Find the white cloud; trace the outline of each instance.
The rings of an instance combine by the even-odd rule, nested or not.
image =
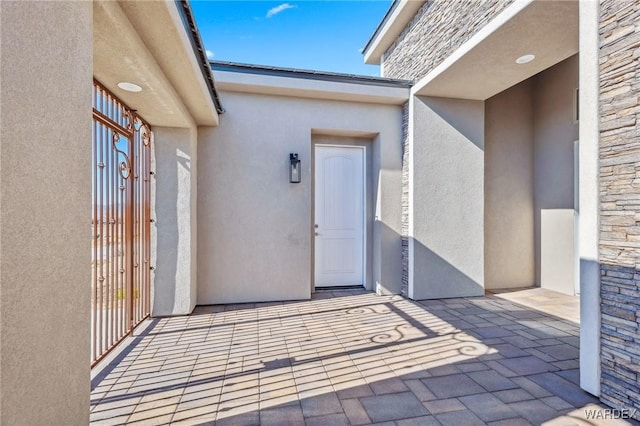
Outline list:
[[[206,55],[208,59],[213,59],[215,55],[211,50],[206,50]]]
[[[269,9],[266,15],[267,18],[270,18],[288,9],[294,8],[298,7],[296,5],[292,5],[288,3],[285,3],[280,5],[273,8]]]

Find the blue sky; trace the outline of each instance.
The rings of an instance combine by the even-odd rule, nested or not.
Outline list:
[[[274,66],[377,76],[380,72],[378,66],[366,65],[360,52],[391,4],[391,0],[331,1],[237,1],[192,1],[191,5],[206,49],[212,54],[214,60],[229,61]]]

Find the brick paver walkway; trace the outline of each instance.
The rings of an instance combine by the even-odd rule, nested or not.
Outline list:
[[[597,399],[582,391],[578,384],[578,325],[495,296],[416,302],[397,296],[379,296],[365,291],[317,292],[312,301],[198,307],[190,317],[157,319],[92,381],[91,424],[109,424],[326,425],[371,424],[398,425],[441,425],[614,424],[610,421],[581,423],[588,413],[604,408]]]

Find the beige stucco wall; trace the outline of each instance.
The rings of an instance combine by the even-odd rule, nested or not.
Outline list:
[[[0,425],[85,425],[89,423],[90,355],[90,232],[91,174],[92,6],[92,2],[0,2],[1,48],[0,220]]]
[[[536,285],[574,295],[577,270],[574,199],[574,141],[578,141],[578,125],[574,118],[575,110],[575,90],[578,86],[578,56],[576,55],[486,101],[485,196],[485,235],[486,239],[485,260],[487,288],[503,288]]]
[[[579,149],[579,199],[578,208],[579,212],[578,227],[580,298],[581,309],[580,314],[580,384],[583,389],[595,395],[599,395],[601,371],[600,358],[601,351],[600,346],[600,272],[598,248],[599,232],[599,203],[600,199],[598,182],[599,168],[599,107],[598,102],[600,86],[599,75],[599,2],[594,0],[580,2],[580,23],[579,84],[580,88],[579,105],[580,114],[579,131],[580,138]]]
[[[534,79],[533,96],[534,108],[534,186],[536,253],[537,274],[536,280],[542,287],[574,295],[575,284],[574,221],[574,144],[578,139],[578,124],[574,118],[575,91],[578,86],[578,54],[539,74]]]
[[[153,160],[155,173],[153,178],[155,183],[151,214],[154,221],[152,228],[152,252],[154,256],[152,263],[155,267],[152,289],[152,316],[188,315],[196,305],[197,271],[197,131],[196,127],[184,128],[154,127]]]
[[[413,96],[410,102],[409,132],[411,140],[409,189],[410,193],[409,244],[409,297],[416,299],[469,296],[484,294],[484,102],[455,99]]]
[[[532,80],[527,80],[487,100],[485,106],[485,271],[486,288],[492,289],[526,287],[535,284],[534,224],[533,145],[533,125]]]
[[[401,106],[344,102],[221,91],[226,110],[219,128],[200,129],[198,149],[199,166],[198,179],[198,304],[304,299],[310,298],[312,286],[312,146],[313,134],[371,135],[374,182],[375,227],[373,233],[373,250],[380,269],[372,270],[373,282],[371,288],[383,292],[400,290],[401,117]],[[302,183],[289,184],[289,153],[298,153],[302,162]]]

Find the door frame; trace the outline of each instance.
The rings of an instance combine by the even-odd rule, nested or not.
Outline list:
[[[362,286],[365,290],[369,288],[368,276],[369,258],[368,242],[369,238],[368,231],[368,215],[367,208],[369,200],[368,191],[369,184],[368,179],[368,174],[369,170],[368,163],[368,140],[363,139],[363,145],[356,145],[348,143],[343,144],[337,143],[316,143],[312,141],[311,180],[312,180],[311,203],[311,220],[310,225],[311,253],[311,257],[310,261],[311,265],[311,292],[315,292],[316,287],[315,280],[315,264],[316,260],[315,249],[315,226],[316,220],[315,213],[316,191],[316,184],[315,180],[316,172],[316,147],[342,148],[353,148],[361,150],[362,160],[363,201],[361,210],[362,218],[363,235],[362,242],[362,272],[363,281]]]

